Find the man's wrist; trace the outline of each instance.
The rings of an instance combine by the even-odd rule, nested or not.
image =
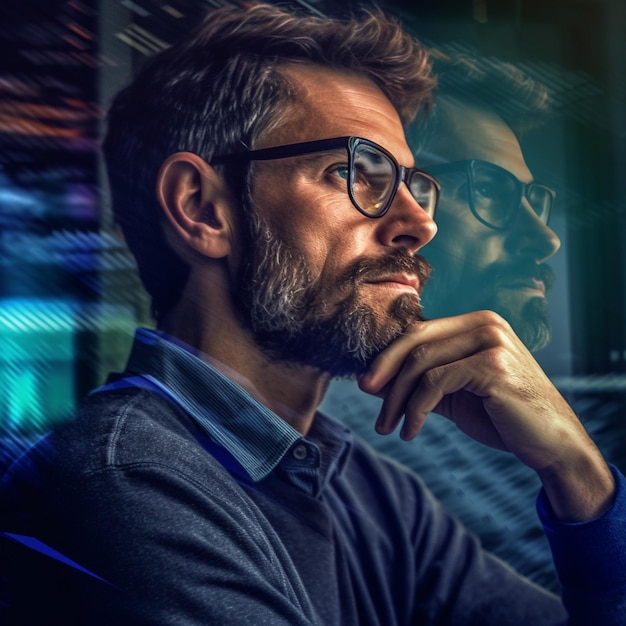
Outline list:
[[[558,520],[565,522],[585,522],[597,518],[610,507],[614,500],[616,487],[614,477],[610,469],[598,451],[597,453],[581,455],[574,459],[552,465],[537,472],[542,483],[553,513]]]

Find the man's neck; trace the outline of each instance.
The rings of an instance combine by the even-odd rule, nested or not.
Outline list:
[[[168,315],[159,325],[159,329],[175,337],[198,350],[200,357],[239,385],[302,434],[307,434],[330,381],[330,376],[311,367],[272,360],[259,349],[248,331],[244,330],[232,314],[197,318],[198,309],[194,307],[183,315],[179,307],[175,315]]]

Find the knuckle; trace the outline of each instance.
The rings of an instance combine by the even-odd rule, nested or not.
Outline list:
[[[425,371],[420,380],[421,387],[434,388],[438,387],[440,381],[443,373],[443,368],[439,367]]]
[[[506,331],[509,327],[508,322],[501,316],[497,313],[493,311],[489,310],[482,310],[475,313],[480,324],[487,326],[498,328]]]
[[[486,326],[482,326],[477,330],[478,338],[482,345],[489,346],[498,346],[503,344],[506,337],[506,331],[498,326],[488,325]]]
[[[418,366],[426,361],[428,353],[430,352],[429,346],[425,344],[420,344],[420,345],[413,347],[408,356],[408,360],[410,365]]]
[[[511,371],[510,363],[506,351],[502,348],[498,346],[482,350],[475,363],[477,371],[485,372],[486,379],[497,385],[503,384],[510,379]]]
[[[484,345],[503,345],[510,334],[511,330],[508,322],[495,312],[491,311],[480,311],[479,321],[480,323],[477,329],[478,336]]]
[[[499,346],[496,346],[485,351],[484,354],[488,364],[494,370],[503,373],[509,371],[510,367],[508,359],[508,355],[505,349]]]

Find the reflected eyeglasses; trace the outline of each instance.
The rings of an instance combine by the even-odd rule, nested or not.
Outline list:
[[[348,164],[338,170],[339,175],[347,180],[347,189],[351,202],[360,213],[369,218],[379,218],[386,214],[393,201],[400,184],[404,182],[415,200],[430,217],[434,218],[440,191],[440,186],[437,180],[429,173],[417,168],[409,168],[399,165],[391,153],[372,141],[354,136],[341,137],[311,141],[216,156],[210,160],[212,164],[217,164],[242,161],[279,159],[321,152],[343,149],[347,151]]]
[[[428,166],[429,170],[438,176],[445,188],[453,186],[445,180],[450,173],[465,171],[469,206],[474,216],[483,224],[493,229],[504,230],[512,226],[524,198],[542,222],[547,224],[556,194],[554,190],[540,183],[524,183],[507,170],[495,164],[480,160],[467,160]]]

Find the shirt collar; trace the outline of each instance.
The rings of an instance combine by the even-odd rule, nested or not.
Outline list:
[[[127,373],[138,375],[189,413],[205,433],[235,459],[255,482],[267,477],[288,452],[304,442],[314,446],[320,444],[327,450],[332,449],[334,460],[322,464],[323,478],[315,480],[320,488],[330,474],[326,470],[341,471],[347,457],[352,437],[346,428],[318,413],[308,441],[295,429],[257,400],[241,386],[209,364],[205,355],[181,341],[162,332],[139,328],[136,333],[128,364]],[[329,440],[335,440],[337,445],[329,446]],[[323,432],[323,441],[315,442]]]

